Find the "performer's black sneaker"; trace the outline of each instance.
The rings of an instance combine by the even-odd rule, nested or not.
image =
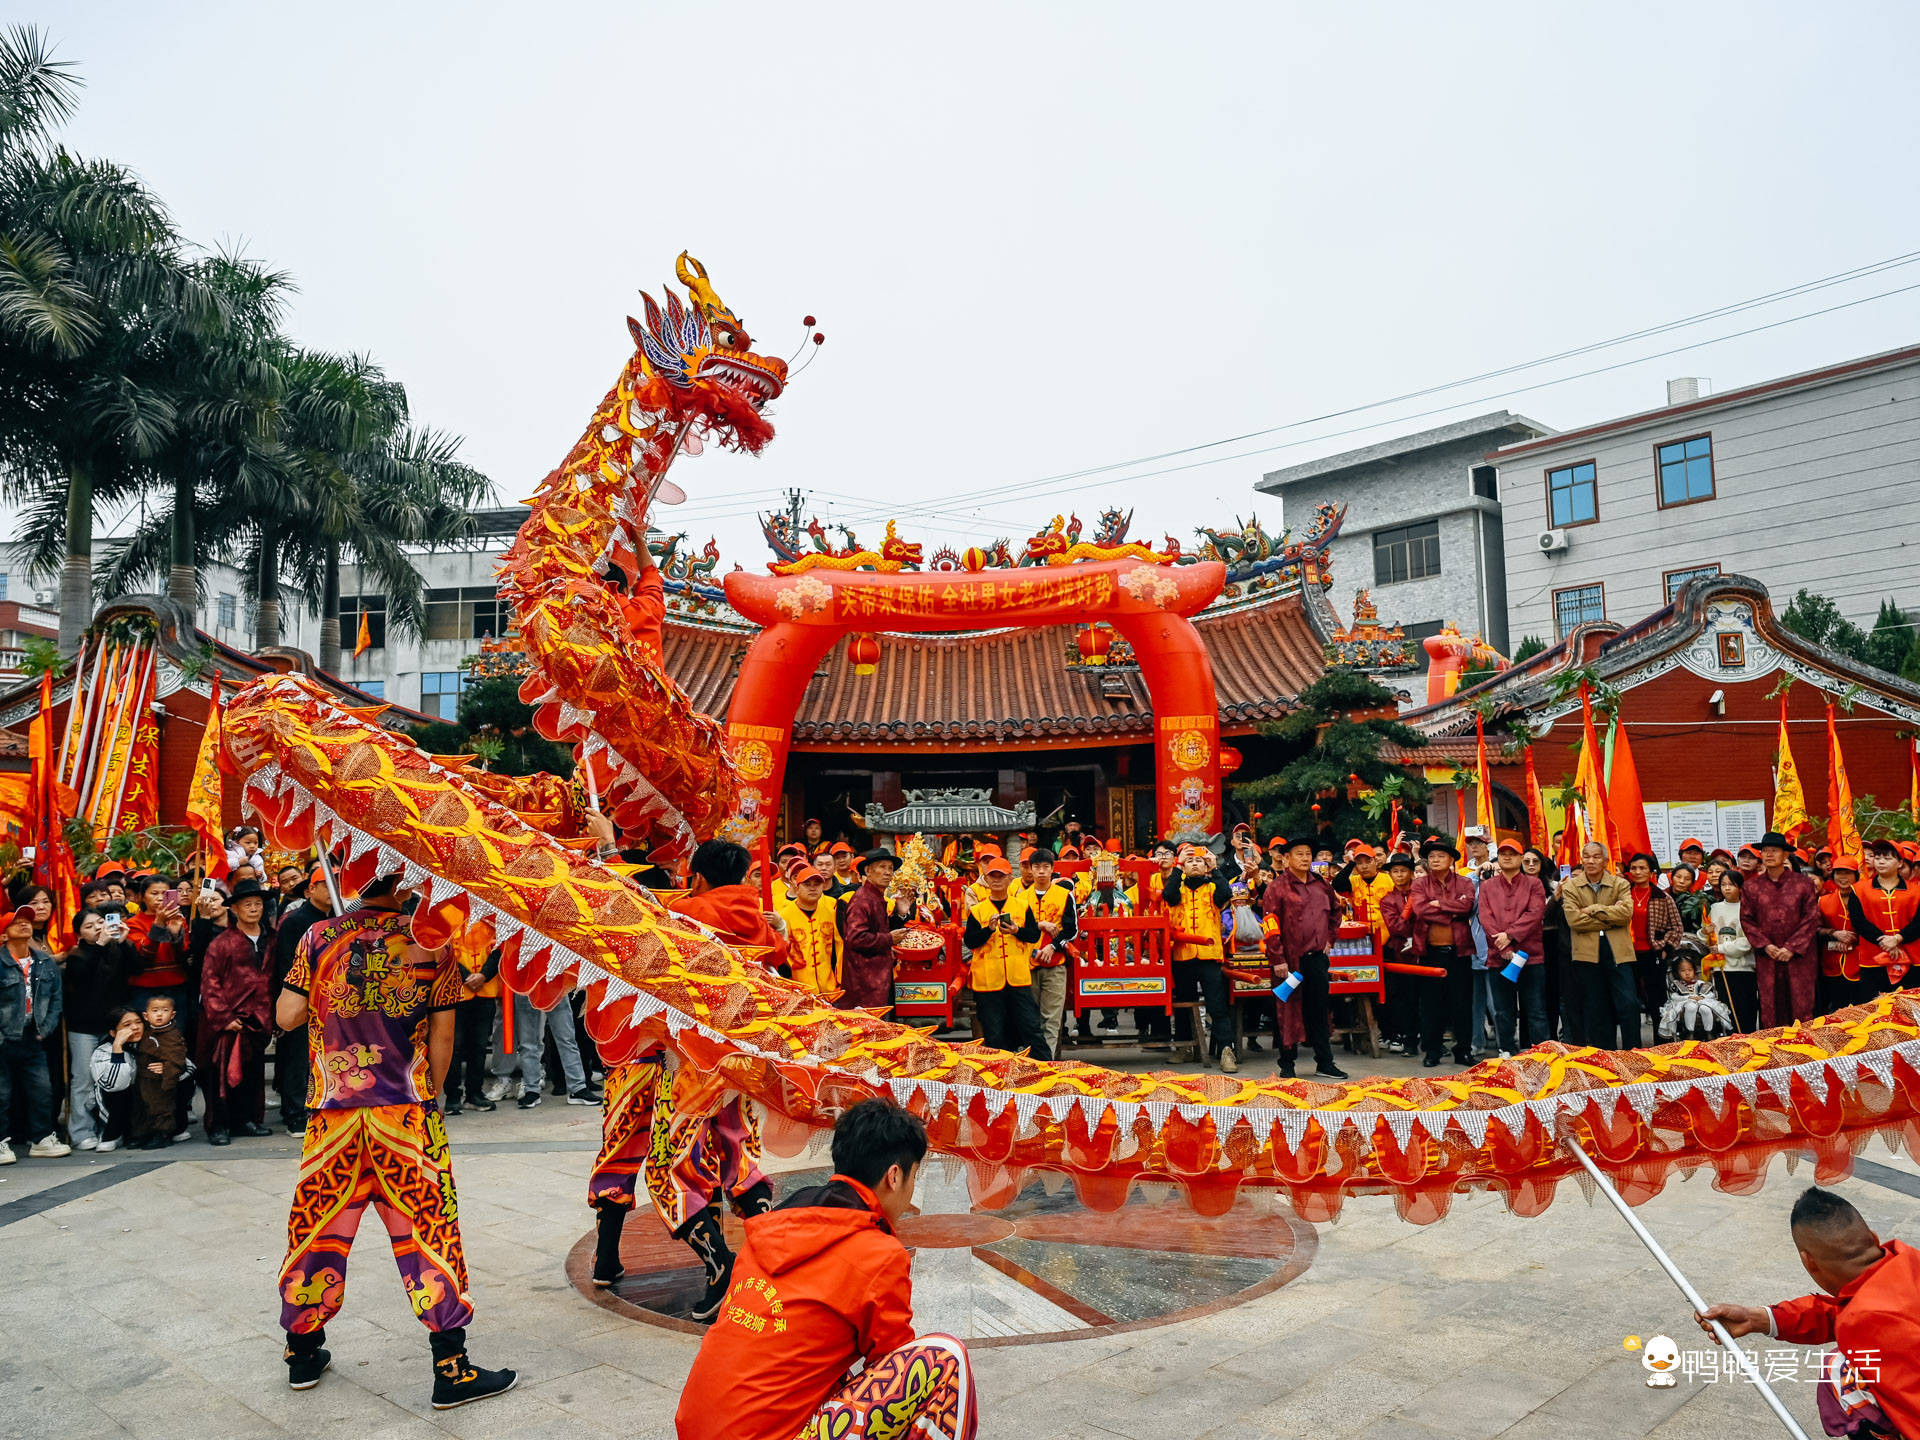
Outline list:
[[[522,1110],[534,1108],[541,1104],[543,1097],[538,1091],[524,1091],[517,1101],[517,1107]]]
[[[497,1110],[496,1102],[486,1099],[484,1095],[475,1096],[469,1095],[464,1103],[464,1108],[489,1113]]]
[[[733,1256],[729,1255],[723,1273],[709,1280],[700,1300],[691,1313],[691,1318],[698,1323],[707,1324],[715,1320],[724,1304],[730,1288],[733,1265]]]
[[[626,1273],[620,1259],[620,1246],[627,1207],[604,1202],[597,1207],[596,1224],[596,1251],[591,1283],[596,1288],[610,1288]]]
[[[1345,1080],[1349,1078],[1347,1073],[1338,1068],[1337,1064],[1330,1060],[1317,1063],[1315,1072],[1316,1076],[1340,1080]]]
[[[459,1329],[430,1334],[434,1357],[434,1385],[431,1404],[435,1410],[446,1410],[503,1393],[513,1388],[517,1381],[517,1373],[511,1369],[485,1370],[472,1364],[465,1349],[465,1330]]]
[[[323,1347],[324,1333],[323,1329],[302,1335],[288,1332],[286,1349],[283,1357],[288,1367],[290,1387],[295,1390],[313,1389],[330,1365],[330,1353]]]

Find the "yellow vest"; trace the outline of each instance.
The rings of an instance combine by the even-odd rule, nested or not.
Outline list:
[[[1394,888],[1392,879],[1386,872],[1380,871],[1370,880],[1362,880],[1357,873],[1349,876],[1349,885],[1357,917],[1364,916],[1376,937],[1383,942],[1387,939],[1387,927],[1379,909],[1381,899]]]
[[[1209,937],[1199,943],[1177,939],[1173,943],[1173,958],[1176,962],[1199,959],[1222,960],[1225,954],[1221,934],[1221,908],[1215,901],[1215,886],[1210,877],[1199,887],[1188,887],[1182,877],[1179,902],[1169,908],[1174,932]]]
[[[791,900],[776,900],[776,911],[787,921],[789,942],[787,959],[794,980],[816,994],[831,994],[841,989],[840,940],[836,925],[837,901],[822,895],[811,917]]]
[[[1025,986],[1031,983],[1031,962],[1034,947],[992,928],[1002,912],[1012,921],[1016,929],[1024,926],[1030,913],[1030,906],[1026,899],[1014,896],[1010,890],[1004,912],[989,898],[974,905],[968,913],[982,928],[992,932],[986,944],[972,953],[970,958],[971,988],[978,992],[993,992],[1012,986]]]

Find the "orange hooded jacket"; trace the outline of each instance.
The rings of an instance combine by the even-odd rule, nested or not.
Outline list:
[[[679,1440],[792,1440],[844,1379],[856,1358],[870,1362],[913,1340],[909,1258],[866,1185],[837,1174],[827,1184],[799,1191],[774,1210],[747,1219],[729,1295],[704,1341],[684,1387],[675,1422]]]
[[[735,946],[765,947],[770,953],[759,956],[759,963],[772,970],[786,961],[787,942],[773,931],[766,922],[759,891],[745,885],[732,885],[714,888],[678,899],[669,906],[670,910],[708,925],[725,941]]]

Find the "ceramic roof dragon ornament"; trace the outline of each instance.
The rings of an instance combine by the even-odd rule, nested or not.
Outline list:
[[[1043,1063],[841,1009],[735,952],[617,872],[565,843],[462,773],[295,675],[271,675],[248,687],[227,709],[223,737],[248,803],[280,845],[337,847],[347,891],[396,870],[421,894],[413,934],[431,946],[468,931],[503,950],[502,977],[543,1006],[583,987],[588,1026],[609,1062],[664,1040],[706,1084],[710,1104],[734,1090],[761,1104],[770,1147],[792,1153],[854,1101],[889,1094],[926,1118],[934,1148],[967,1161],[976,1201],[1006,1203],[1033,1170],[1064,1172],[1090,1207],[1115,1209],[1139,1180],[1175,1181],[1198,1211],[1221,1213],[1242,1185],[1277,1189],[1309,1220],[1330,1218],[1349,1194],[1388,1194],[1409,1220],[1437,1220],[1460,1190],[1494,1189],[1517,1214],[1538,1214],[1575,1167],[1558,1138],[1573,1132],[1635,1202],[1658,1192],[1672,1174],[1705,1169],[1727,1190],[1758,1187],[1775,1153],[1810,1151],[1822,1181],[1844,1175],[1868,1134],[1920,1146],[1920,996],[1897,991],[1862,1007],[1760,1034],[1618,1052],[1551,1043],[1453,1075],[1331,1084],[1266,1076],[1133,1074],[1067,1060]],[[623,826],[667,836],[708,833],[725,812],[734,776],[719,727],[694,711],[655,656],[637,653],[622,583],[667,467],[694,435],[755,453],[772,437],[762,408],[784,390],[786,366],[760,356],[696,263],[681,259],[693,307],[649,304],[635,353],[566,462],[544,482],[501,572],[523,628],[543,730],[576,743]]]

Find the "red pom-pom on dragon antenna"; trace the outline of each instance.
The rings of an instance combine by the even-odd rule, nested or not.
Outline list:
[[[803,326],[810,328],[816,324],[816,316],[808,315],[803,318]]]
[[[819,332],[815,332],[812,337],[812,342],[816,345],[824,344],[824,334]]]

